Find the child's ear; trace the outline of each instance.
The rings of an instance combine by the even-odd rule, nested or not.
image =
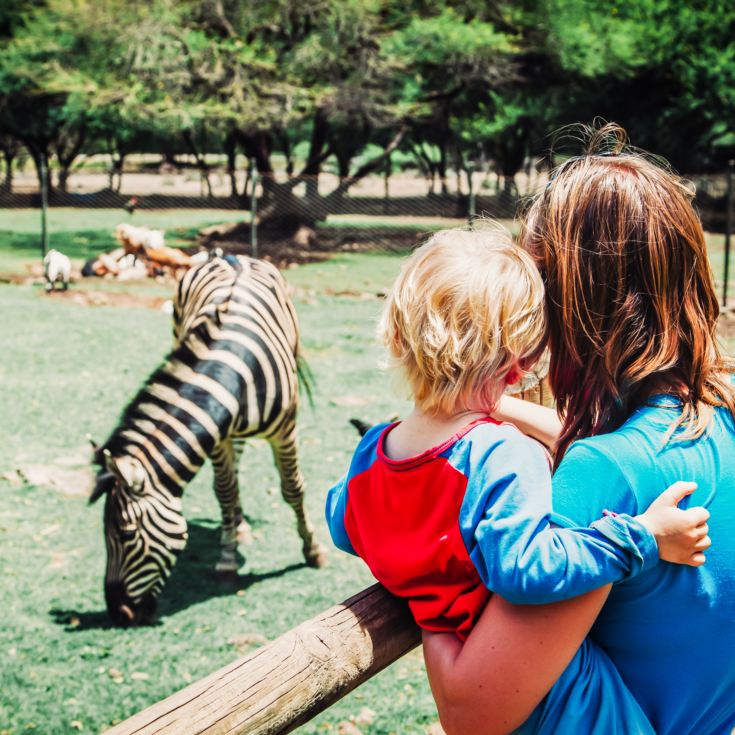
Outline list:
[[[517,360],[511,367],[508,371],[505,377],[505,381],[506,385],[513,385],[520,381],[525,371]]]
[[[542,353],[537,354],[539,355],[534,355],[521,359],[517,364],[521,371],[523,373],[527,372],[533,368],[538,362]]]

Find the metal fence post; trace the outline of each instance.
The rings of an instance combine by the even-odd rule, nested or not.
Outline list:
[[[48,212],[48,189],[47,185],[48,169],[45,151],[41,151],[40,156],[39,167],[41,175],[40,189],[41,201],[41,253],[43,259],[47,253],[48,249],[47,210]]]
[[[469,161],[467,168],[467,175],[469,190],[468,213],[468,224],[470,229],[474,229],[474,223],[476,216],[476,194],[473,182],[474,165],[472,161]]]
[[[256,190],[258,181],[257,170],[252,159],[250,166],[251,170],[251,195],[250,202],[251,224],[250,230],[251,244],[251,257],[257,258],[258,249],[257,240],[257,225],[256,221],[257,215],[257,197]]]
[[[733,227],[733,171],[735,167],[735,160],[728,160],[727,185],[726,210],[726,216],[724,252],[724,263],[723,308],[727,306],[727,299],[729,280],[730,254],[731,244],[731,235]]]

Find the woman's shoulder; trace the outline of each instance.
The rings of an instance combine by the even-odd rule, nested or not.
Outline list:
[[[639,463],[648,464],[655,461],[656,456],[666,444],[672,424],[677,418],[681,409],[681,404],[675,399],[669,396],[655,396],[634,411],[622,425],[613,431],[579,439],[572,443],[564,461],[571,461],[616,467],[626,467]]]
[[[586,525],[599,518],[605,510],[634,514],[638,512],[638,505],[629,475],[638,471],[640,466],[649,463],[635,448],[635,443],[618,432],[586,438],[573,443],[564,456],[553,477],[553,519],[559,526]]]

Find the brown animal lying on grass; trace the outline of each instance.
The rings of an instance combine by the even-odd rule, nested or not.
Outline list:
[[[125,261],[131,255],[139,269],[139,275],[155,276],[160,275],[168,268],[175,277],[180,269],[187,269],[193,264],[190,256],[182,251],[165,245],[164,232],[122,223],[116,227],[114,234],[121,246],[121,250],[103,254],[85,266],[86,274],[99,276],[112,275],[118,277],[131,277],[130,264]],[[140,266],[144,267],[144,272],[140,273]]]

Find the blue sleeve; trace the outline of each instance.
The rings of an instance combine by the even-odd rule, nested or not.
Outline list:
[[[348,476],[345,476],[328,491],[326,506],[326,519],[332,540],[336,547],[346,552],[356,555],[346,531],[345,524],[345,515],[347,499],[347,490]]]
[[[371,427],[361,439],[354,452],[347,474],[328,491],[325,512],[327,524],[334,544],[340,549],[349,553],[357,555],[349,539],[345,526],[345,517],[348,495],[348,486],[350,479],[366,470],[375,459],[376,446],[383,431],[389,424],[384,422]]]
[[[543,604],[580,595],[604,585],[630,577],[658,563],[658,551],[654,537],[640,524],[628,516],[606,517],[585,528],[556,528],[551,525],[551,478],[545,454],[538,444],[515,431],[488,448],[472,461],[460,521],[470,557],[487,587],[511,602],[519,604]]]

